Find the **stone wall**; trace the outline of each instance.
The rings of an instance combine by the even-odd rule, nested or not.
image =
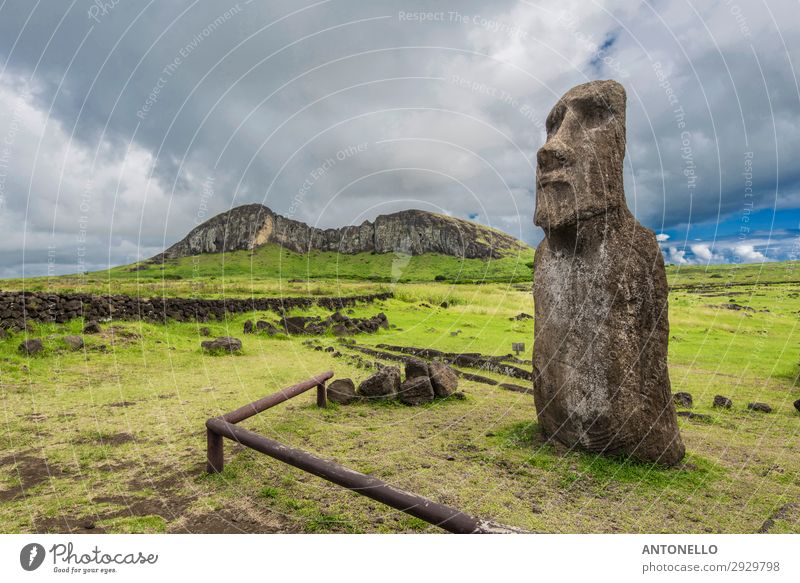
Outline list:
[[[85,294],[57,294],[38,292],[0,292],[0,328],[11,329],[24,329],[26,321],[64,323],[81,316],[86,320],[142,320],[154,322],[177,321],[205,321],[225,318],[225,314],[235,314],[253,311],[273,311],[278,313],[295,308],[306,309],[316,305],[331,310],[336,310],[352,306],[359,302],[372,302],[392,298],[392,293],[339,297],[301,297],[229,299],[157,298],[140,298],[122,295],[104,296]]]

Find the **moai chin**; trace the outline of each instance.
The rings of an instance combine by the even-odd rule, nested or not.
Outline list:
[[[535,330],[534,349],[534,394],[540,427],[546,436],[567,445],[598,453],[621,454],[640,460],[673,466],[683,458],[685,449],[679,434],[667,366],[668,333],[668,292],[663,257],[653,232],[640,225],[626,206],[623,183],[626,93],[616,81],[595,81],[572,88],[554,106],[547,119],[547,141],[537,154],[535,223],[544,229],[545,237],[536,250],[534,271]]]

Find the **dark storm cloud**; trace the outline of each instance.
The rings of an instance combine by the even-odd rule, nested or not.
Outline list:
[[[0,255],[5,274],[26,272],[71,271],[144,258],[178,239],[196,223],[233,205],[261,201],[278,212],[324,227],[356,222],[411,206],[476,218],[534,243],[540,237],[531,224],[535,152],[544,139],[543,120],[557,98],[571,86],[595,78],[617,78],[628,87],[629,135],[626,181],[630,203],[642,220],[655,229],[737,213],[747,206],[796,206],[800,175],[789,156],[798,150],[797,24],[790,7],[712,2],[696,10],[682,3],[602,3],[460,2],[444,9],[419,2],[211,2],[78,1],[71,3],[55,1],[5,3],[0,11],[0,139],[11,137],[3,181],[1,227],[13,231]],[[749,183],[743,175],[747,163],[753,168]]]

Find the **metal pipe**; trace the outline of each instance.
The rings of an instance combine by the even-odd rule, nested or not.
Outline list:
[[[287,388],[246,405],[222,416],[222,418],[229,423],[238,423],[276,405],[300,394],[314,387],[318,386],[334,376],[333,371],[327,371],[300,383]]]
[[[327,408],[327,392],[326,385],[324,382],[317,385],[317,406],[320,408]]]
[[[284,445],[226,421],[222,418],[213,418],[206,421],[207,428],[218,435],[228,438],[262,453],[399,510],[442,528],[450,532],[463,534],[489,532],[494,532],[492,524],[468,515],[460,511],[394,487],[374,477],[351,470],[334,462],[320,458],[301,450]]]
[[[217,473],[222,472],[224,465],[224,452],[222,436],[207,428],[207,464],[206,471],[209,473]]]

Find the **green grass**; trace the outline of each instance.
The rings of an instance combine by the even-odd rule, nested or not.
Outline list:
[[[15,290],[107,293],[123,293],[146,296],[175,295],[211,297],[296,294],[313,295],[329,295],[342,293],[342,289],[364,293],[387,290],[396,283],[442,281],[450,283],[509,283],[532,281],[533,249],[523,246],[501,258],[486,261],[479,259],[464,259],[436,254],[413,256],[391,253],[363,253],[351,255],[317,251],[299,254],[269,243],[252,251],[239,251],[221,254],[209,254],[171,260],[164,264],[141,263],[81,275],[3,280],[3,290]]]
[[[674,391],[689,391],[695,398],[694,412],[712,416],[710,423],[678,419],[689,455],[679,468],[666,469],[621,459],[566,451],[541,441],[532,397],[462,380],[466,400],[448,399],[420,408],[370,402],[317,410],[312,391],[242,423],[247,428],[476,515],[539,532],[754,532],[783,505],[800,499],[800,416],[791,405],[800,395],[798,383],[800,284],[794,281],[794,263],[759,266],[670,269],[670,372]],[[1,452],[0,493],[24,486],[26,495],[1,501],[0,532],[27,532],[89,517],[108,532],[171,532],[206,525],[216,516],[234,517],[247,530],[294,532],[436,532],[434,527],[255,452],[226,441],[226,471],[214,476],[205,475],[205,420],[327,369],[358,382],[370,373],[348,360],[303,344],[305,338],[241,335],[244,320],[255,317],[275,320],[275,314],[257,312],[206,324],[118,322],[116,335],[106,323],[102,335],[85,335],[85,351],[69,352],[61,340],[62,335],[81,333],[82,321],[34,326],[29,335],[45,339],[45,354],[30,359],[17,351],[23,332],[0,342]],[[204,295],[235,295],[318,292],[350,294],[393,288],[394,299],[355,307],[354,317],[386,312],[392,328],[356,338],[361,345],[394,344],[498,355],[510,352],[511,342],[524,341],[530,358],[534,321],[510,319],[521,312],[534,313],[529,281],[477,284],[442,282],[373,283],[366,281],[320,279],[299,283],[239,274],[224,284],[207,281]],[[191,286],[183,279],[141,283],[135,279],[144,272],[128,272],[96,286],[112,285],[129,293],[186,295]],[[199,326],[210,326],[213,336],[232,335],[243,340],[242,355],[209,356],[200,351]],[[799,516],[790,513],[776,521],[775,532],[800,532]],[[769,402],[776,411],[768,415],[746,411],[749,401]],[[734,399],[731,411],[710,407],[716,393]],[[41,284],[65,290],[77,281],[66,277]],[[351,355],[338,339],[326,335],[319,342]],[[723,308],[732,302],[753,309],[736,311]],[[486,372],[501,382],[523,383]],[[328,315],[316,307],[304,314]],[[164,502],[164,509],[144,503]]]

